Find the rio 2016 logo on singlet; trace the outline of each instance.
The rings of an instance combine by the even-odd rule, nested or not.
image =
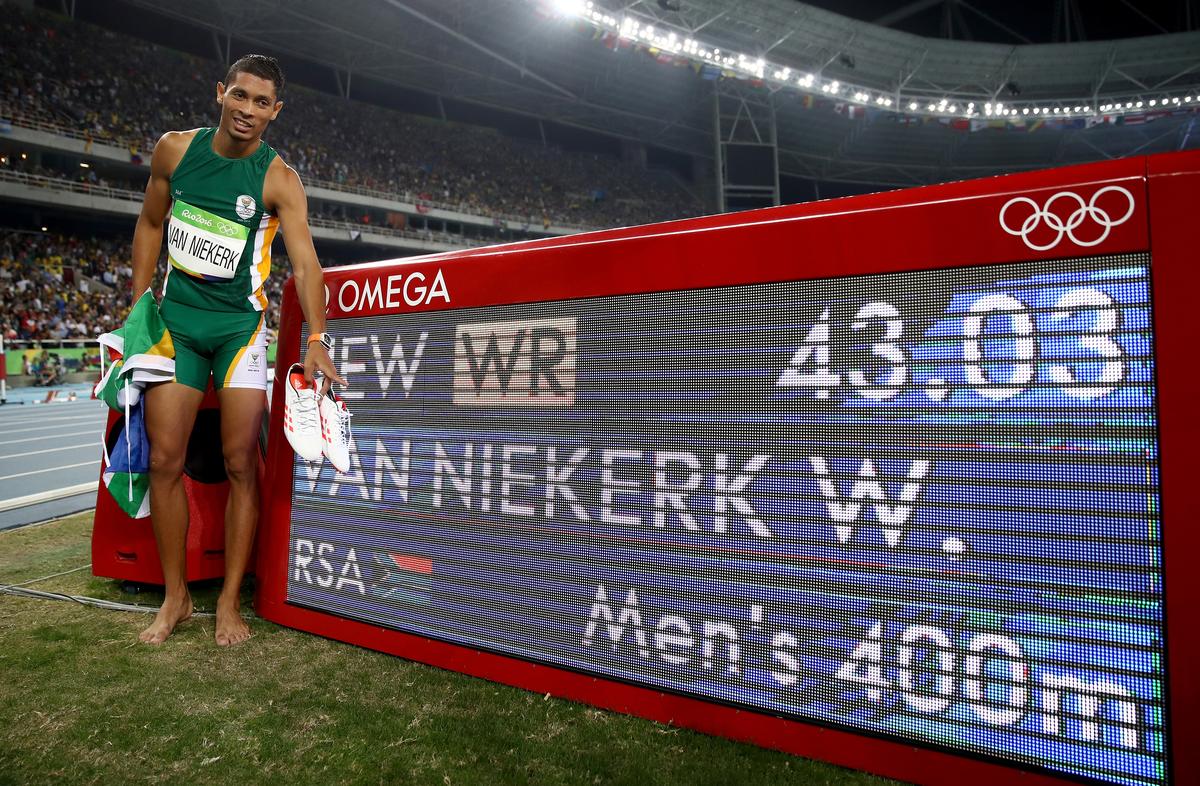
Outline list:
[[[235,211],[238,216],[244,220],[248,220],[256,213],[256,203],[253,197],[247,194],[243,194],[237,197],[235,204]]]

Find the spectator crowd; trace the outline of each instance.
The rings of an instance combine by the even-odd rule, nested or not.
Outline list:
[[[127,243],[123,249],[118,241],[40,233],[6,232],[0,233],[0,329],[7,340],[52,340],[92,338],[117,326],[113,320],[120,320],[128,307],[131,271]]]
[[[8,341],[33,342],[53,342],[71,339],[93,339],[120,326],[131,304],[131,238],[83,237],[59,234],[0,230],[0,334]],[[271,307],[268,316],[269,329],[277,329],[281,289],[290,269],[288,259],[276,257],[272,260],[275,273],[267,281],[267,292]],[[153,287],[158,292],[166,263],[165,255],[160,259]]]
[[[464,211],[539,226],[550,222],[603,228],[697,215],[703,208],[682,186],[615,157],[565,152],[553,147],[515,140],[492,129],[420,117],[289,85],[285,110],[268,131],[268,140],[307,181],[378,190],[414,201],[446,204]],[[210,125],[217,119],[212,84],[224,74],[220,64],[80,22],[67,21],[40,11],[24,11],[8,6],[6,24],[0,28],[0,64],[8,78],[0,90],[0,115],[16,122],[42,122],[72,129],[94,140],[129,148],[131,156],[147,156],[163,131]]]
[[[678,183],[615,157],[566,152],[555,147],[513,139],[493,129],[421,117],[289,84],[285,111],[269,130],[267,139],[308,183],[385,192],[406,201],[492,217],[501,240],[509,230],[560,224],[593,227],[629,225],[699,214],[704,207]],[[98,142],[128,149],[132,160],[148,160],[155,142],[164,131],[211,125],[217,120],[212,86],[224,73],[223,65],[80,22],[9,4],[0,34],[0,65],[7,78],[0,88],[0,134],[7,124],[45,124],[85,137],[85,152]],[[0,227],[0,336],[28,344],[92,339],[119,326],[131,304],[131,233],[118,236],[32,232]],[[3,169],[99,187],[110,186],[140,191],[145,182],[110,173],[107,178],[90,168],[67,171],[0,151]],[[392,215],[321,203],[311,215],[344,222],[391,224]],[[268,287],[270,329],[277,329],[280,292],[290,266],[278,253]],[[428,239],[469,242],[456,235],[437,235],[427,227],[420,229]],[[165,257],[159,260],[159,277],[165,270]]]

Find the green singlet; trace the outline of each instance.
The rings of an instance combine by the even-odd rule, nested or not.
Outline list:
[[[268,305],[263,288],[271,270],[271,245],[279,226],[278,218],[264,211],[263,188],[266,174],[277,153],[264,142],[246,158],[231,159],[220,156],[211,148],[216,129],[204,128],[196,133],[170,179],[172,207],[167,233],[169,265],[160,309],[176,348],[176,381],[200,390],[206,389],[210,373],[216,387],[266,388],[266,337],[264,313]]]

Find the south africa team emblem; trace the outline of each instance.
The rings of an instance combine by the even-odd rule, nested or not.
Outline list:
[[[256,202],[252,196],[244,194],[237,197],[235,208],[237,215],[243,219],[249,219],[254,215],[256,208]]]

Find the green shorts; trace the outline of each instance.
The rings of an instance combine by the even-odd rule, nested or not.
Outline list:
[[[160,313],[171,335],[175,350],[175,381],[201,391],[205,391],[211,374],[215,388],[251,388],[267,390],[267,339],[264,312],[219,312],[200,309],[164,299],[160,306]]]

